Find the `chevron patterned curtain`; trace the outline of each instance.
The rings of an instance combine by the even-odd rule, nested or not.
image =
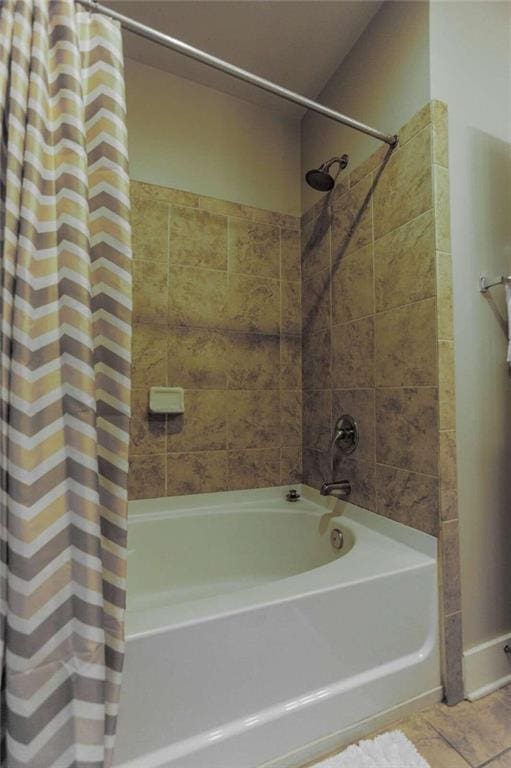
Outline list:
[[[0,585],[1,765],[10,768],[94,768],[111,764],[124,650],[128,422],[130,390],[131,267],[127,146],[121,34],[116,24],[67,0],[0,0],[0,339],[1,349],[0,444]]]

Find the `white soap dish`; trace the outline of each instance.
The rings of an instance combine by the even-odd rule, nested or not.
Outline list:
[[[151,387],[149,397],[149,412],[157,414],[180,414],[184,413],[184,390],[180,387]]]

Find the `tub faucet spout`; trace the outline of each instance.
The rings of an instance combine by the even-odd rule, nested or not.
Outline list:
[[[342,480],[329,483],[324,483],[319,491],[322,496],[333,496],[337,498],[346,498],[350,495],[351,491],[351,483],[347,480]]]

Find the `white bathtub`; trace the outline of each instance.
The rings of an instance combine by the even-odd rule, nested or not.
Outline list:
[[[440,684],[437,633],[436,539],[346,503],[324,500],[313,490],[301,488],[306,497],[297,503],[285,502],[286,487],[134,502],[130,506],[127,634],[128,638],[115,764],[126,768],[255,768],[264,765],[292,768],[341,744],[383,713],[393,713],[404,703],[428,703],[439,698]],[[332,527],[344,533],[344,547],[339,553],[329,542]]]

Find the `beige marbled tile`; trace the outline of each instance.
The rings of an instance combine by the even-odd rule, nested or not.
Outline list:
[[[285,229],[292,229],[298,231],[300,227],[300,217],[276,211],[259,208],[252,208],[252,217],[253,221],[263,223],[268,225],[275,226]]]
[[[333,166],[335,185],[332,191],[322,195],[318,201],[316,201],[315,206],[318,213],[326,205],[331,205],[340,197],[354,185],[351,182],[351,175],[349,172],[349,163],[348,165],[348,169],[340,172],[336,175],[335,173],[338,167],[337,165]]]
[[[303,225],[301,233],[301,266],[302,278],[306,279],[319,272],[330,267],[330,215],[328,211],[319,216],[310,220]]]
[[[369,510],[374,511],[376,506],[375,495],[375,467],[374,462],[361,461],[357,459],[339,453],[333,457],[333,474],[332,476],[335,481],[342,480],[348,480],[351,485],[351,492],[349,498],[350,502]]]
[[[302,394],[301,390],[281,390],[280,395],[280,442],[281,446],[293,446],[302,444]]]
[[[302,341],[300,336],[281,335],[280,340],[280,388],[285,389],[302,389]]]
[[[451,340],[454,338],[453,323],[453,297],[452,274],[452,259],[450,254],[446,253],[436,253],[437,290],[438,333],[439,339]]]
[[[332,385],[336,388],[359,388],[372,387],[374,383],[374,317],[369,317],[332,327]]]
[[[280,282],[281,290],[281,332],[287,334],[300,334],[301,330],[301,286],[299,282],[282,281]]]
[[[207,196],[199,196],[199,205],[200,209],[212,213],[224,216],[234,217],[238,217],[250,220],[253,220],[253,207],[235,202],[223,200]]]
[[[452,430],[450,431],[441,431],[439,435],[439,462],[440,486],[440,503],[442,520],[446,521],[458,518],[457,488],[457,468],[456,445],[456,432]]]
[[[132,387],[166,386],[167,382],[167,346],[165,329],[161,326],[143,325],[134,324],[132,331]]]
[[[330,285],[331,277],[329,268],[313,275],[302,282],[302,327],[305,332],[311,334],[323,329],[329,327],[331,320],[331,307],[330,298],[331,292]]]
[[[200,328],[172,327],[167,330],[167,361],[168,381],[170,386],[179,386],[190,389],[225,389],[227,385],[228,356],[230,349],[230,340],[227,333],[219,331]]]
[[[227,351],[227,362],[228,384],[229,389],[279,389],[280,339],[279,335],[239,333],[230,333],[229,338],[229,343]]]
[[[197,207],[199,203],[199,196],[194,193],[173,188],[165,187],[131,179],[130,184],[130,193],[132,198],[138,198],[153,201],[158,201],[173,204],[192,207]]]
[[[301,227],[300,214],[280,214],[278,224],[282,229],[286,229],[293,230],[299,233]]]
[[[314,205],[313,205],[302,214],[300,218],[300,225],[301,229],[302,229],[304,225],[310,222],[314,217]]]
[[[510,749],[493,759],[487,764],[486,768],[510,768],[511,764],[511,749]]]
[[[426,387],[422,388],[412,388],[384,389],[376,391],[376,463],[391,465],[395,467],[426,474],[437,476],[438,470],[438,393],[436,387]]]
[[[160,325],[165,325],[167,321],[168,296],[167,279],[168,268],[166,263],[154,261],[144,261],[135,259],[132,263],[133,286],[132,290],[133,310],[133,322]]]
[[[402,126],[398,132],[399,142],[398,146],[402,146],[411,139],[419,132],[431,123],[432,119],[432,102],[428,102],[424,107],[416,113]]]
[[[185,266],[171,265],[169,269],[169,288],[168,311],[169,326],[185,326],[222,329],[228,327],[228,323],[226,315],[227,297],[227,272]]]
[[[167,203],[148,198],[140,198],[134,197],[131,203],[132,249],[134,259],[167,261],[168,253],[168,229],[169,207]]]
[[[430,209],[433,205],[431,150],[431,128],[427,127],[398,149],[392,156],[375,184],[374,196],[374,237],[379,238]]]
[[[331,390],[314,390],[303,392],[303,445],[320,452],[329,452],[332,439],[332,426],[331,422],[332,404],[332,394]]]
[[[449,170],[438,165],[433,165],[434,185],[434,202],[435,214],[436,244],[437,250],[445,252],[450,252],[451,248],[450,231],[450,207],[449,184]]]
[[[368,175],[346,192],[332,205],[331,247],[332,257],[332,263],[337,263],[347,252],[358,250],[371,242],[373,235],[372,225],[373,205],[372,175]]]
[[[303,453],[303,482],[316,489],[320,489],[323,482],[331,482],[332,478],[332,457],[330,451],[322,452],[311,449],[304,446]]]
[[[337,184],[331,192],[327,193],[321,193],[319,198],[313,206],[313,218],[320,218],[331,222],[332,209],[332,205],[335,199],[336,200],[349,189],[349,183],[342,184]]]
[[[511,747],[511,730],[509,726],[511,719],[511,698],[504,689],[473,702],[463,701],[453,708],[449,707],[434,710],[427,714],[427,719],[440,734],[473,766],[480,766]]]
[[[454,342],[441,339],[438,343],[439,388],[439,408],[440,430],[450,430],[455,429],[455,369]]]
[[[376,311],[382,311],[405,304],[421,300],[435,295],[435,232],[433,211],[430,210],[377,240],[374,245]]]
[[[169,247],[170,263],[198,267],[204,267],[223,270],[227,268],[227,218],[207,211],[183,207],[171,206],[170,211],[169,238]]]
[[[228,452],[228,469],[229,477],[228,482],[230,490],[239,490],[280,485],[280,448],[272,448],[260,450],[237,450]]]
[[[350,321],[374,313],[373,259],[373,252],[372,245],[369,245],[355,252],[345,254],[342,259],[332,266],[332,324],[337,324]]]
[[[386,145],[382,145],[365,160],[350,172],[350,186],[355,186],[359,181],[378,168],[388,157],[392,153],[392,149]]]
[[[302,371],[303,389],[326,389],[330,387],[332,379],[331,362],[331,330],[328,328],[324,330],[313,334],[304,333],[302,340]]]
[[[192,453],[172,453],[167,455],[167,496],[224,491],[228,489],[228,464],[226,451],[205,451]]]
[[[280,332],[280,281],[239,274],[229,274],[225,318],[230,330],[275,334]]]
[[[147,389],[133,389],[131,396],[130,445],[129,450],[130,456],[166,453],[166,416],[161,414],[151,414],[148,407],[149,393]]]
[[[427,476],[378,464],[376,464],[376,495],[377,499],[376,510],[378,514],[438,537],[439,523],[438,494],[438,478]]]
[[[461,610],[460,579],[460,560],[458,520],[442,522],[440,536],[442,563],[443,603],[443,612],[447,615]]]
[[[163,453],[162,455],[139,456],[132,456],[129,461],[128,482],[128,498],[131,500],[153,498],[158,498],[166,495],[166,458]]]
[[[300,281],[301,277],[301,242],[300,231],[285,229],[281,229],[281,277],[283,280]]]
[[[446,168],[449,166],[448,157],[448,110],[446,104],[437,100],[433,100],[431,105],[432,113],[433,135],[433,162]]]
[[[268,448],[280,445],[280,399],[278,390],[259,390],[247,391],[233,390],[228,392],[227,427],[228,449]]]
[[[375,368],[376,386],[432,386],[437,384],[436,301],[432,298],[390,310],[375,316]]]
[[[278,227],[234,218],[229,220],[229,270],[234,272],[278,279],[280,275],[280,231]]]
[[[335,429],[335,422],[344,414],[349,414],[355,419],[359,430],[359,441],[354,458],[361,461],[366,461],[374,463],[375,451],[375,394],[374,389],[332,390],[332,437]],[[340,453],[337,448],[334,453]]]
[[[424,716],[420,715],[412,719],[398,724],[398,729],[402,731],[405,735],[415,746],[420,755],[427,761],[432,768],[471,768],[470,764],[466,762],[456,750],[450,746],[448,742],[441,736],[437,732],[426,720]]]
[[[302,482],[303,473],[302,460],[302,450],[301,446],[281,447],[280,470],[280,481],[281,485],[287,485]]]
[[[443,621],[443,641],[444,645],[443,672],[443,678],[446,701],[449,706],[458,705],[464,698],[463,667],[462,617],[462,613],[458,612],[444,617]]]
[[[167,423],[167,449],[168,453],[209,450],[221,450],[226,448],[227,436],[227,420],[226,415],[229,396],[225,391],[209,390],[185,390],[185,414],[168,416]]]

